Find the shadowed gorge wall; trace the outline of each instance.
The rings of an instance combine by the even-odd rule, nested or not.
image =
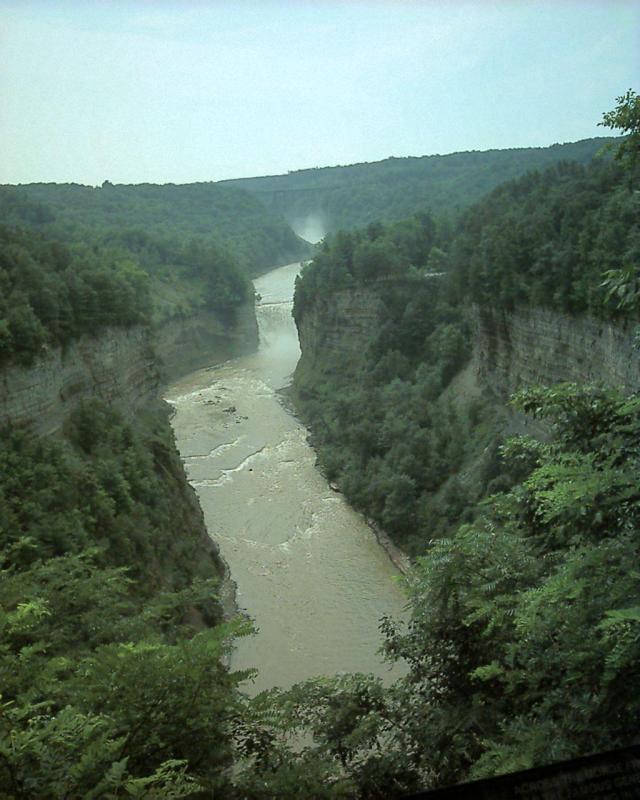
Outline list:
[[[551,310],[536,308],[524,308],[509,312],[488,308],[474,307],[472,317],[474,324],[474,365],[482,383],[504,400],[513,392],[528,385],[548,385],[563,381],[572,381],[585,384],[602,383],[612,387],[619,387],[628,392],[640,390],[640,353],[635,342],[637,325],[632,321],[618,322],[599,320],[585,315],[572,317]]]
[[[200,367],[253,351],[257,346],[258,338],[254,304],[252,299],[236,310],[234,321],[225,323],[215,312],[204,312],[179,319],[173,319],[155,329],[142,326],[128,328],[110,328],[96,338],[86,336],[74,341],[65,349],[55,348],[30,366],[11,365],[0,373],[0,427],[7,425],[25,426],[39,434],[51,434],[60,429],[67,414],[83,400],[96,398],[130,416],[157,402],[161,385]]]
[[[233,322],[225,322],[217,313],[204,311],[181,318],[172,318],[158,327],[155,332],[154,341],[160,364],[162,379],[164,383],[170,382],[194,370],[252,352],[258,347],[258,330],[253,297],[244,304],[235,309]]]
[[[383,307],[379,289],[373,286],[354,290],[345,289],[334,293],[329,302],[320,302],[307,309],[297,324],[301,351],[301,356],[296,371],[298,379],[309,369],[330,370],[335,369],[335,364],[341,364],[344,370],[355,371],[362,360],[366,350],[374,339],[382,315]]]
[[[548,385],[563,381],[573,381],[586,384],[601,383],[628,391],[638,391],[640,387],[640,349],[636,346],[637,322],[601,320],[585,315],[571,316],[550,309],[522,308],[511,312],[485,307],[473,306],[469,311],[473,344],[472,368],[482,385],[506,403],[510,394],[527,385],[536,384]],[[382,297],[389,285],[387,281],[368,286],[337,291],[328,302],[320,302],[307,309],[298,322],[298,327],[302,354],[298,367],[298,375],[312,368],[331,370],[337,358],[349,370],[355,370],[377,332],[383,306]]]
[[[57,348],[28,367],[16,365],[7,367],[0,375],[0,427],[9,424],[28,427],[38,434],[50,434],[60,429],[66,415],[82,400],[95,397],[129,414],[157,400],[159,374],[154,352],[152,334],[148,328],[140,326],[129,329],[110,328],[97,338],[84,337],[75,341],[64,350]]]

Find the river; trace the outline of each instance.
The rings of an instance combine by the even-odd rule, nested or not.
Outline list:
[[[232,658],[233,668],[258,667],[258,676],[246,690],[252,693],[276,686],[286,687],[311,676],[346,671],[372,672],[388,680],[399,674],[379,657],[380,636],[377,625],[382,614],[402,617],[406,599],[396,579],[398,572],[363,519],[328,484],[315,466],[315,453],[306,440],[306,430],[282,404],[276,391],[289,384],[299,356],[297,333],[291,314],[294,281],[300,265],[293,264],[273,270],[254,282],[261,299],[256,307],[261,341],[257,352],[189,375],[171,387],[165,398],[176,408],[172,423],[190,483],[199,497],[209,534],[218,544],[237,587],[237,604],[254,619],[258,634],[240,640]]]

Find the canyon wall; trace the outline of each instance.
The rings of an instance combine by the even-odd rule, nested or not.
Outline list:
[[[255,351],[258,345],[258,329],[253,298],[238,308],[232,321],[226,323],[216,312],[204,311],[184,317],[171,319],[157,326],[154,335],[154,343],[157,354],[163,384],[167,384],[197,369]]]
[[[534,384],[548,385],[563,381],[587,384],[603,384],[629,391],[640,390],[640,350],[635,347],[637,322],[615,322],[599,320],[587,316],[571,317],[552,310],[524,308],[509,312],[485,308],[474,308],[471,315],[473,330],[473,364],[481,383],[503,400],[519,388]]]
[[[155,358],[151,332],[147,327],[138,326],[131,328],[107,328],[97,337],[82,337],[65,348],[56,348],[43,355],[30,366],[12,365],[0,372],[0,427],[7,425],[25,426],[41,435],[53,433],[60,429],[67,413],[82,400],[95,396],[129,414],[157,399],[159,386],[159,374]]]
[[[361,287],[356,290],[341,290],[333,293],[328,302],[315,303],[307,308],[297,321],[301,355],[295,374],[298,380],[310,370],[316,369],[329,372],[339,362],[345,369],[354,370],[360,363],[368,346],[374,341],[381,317],[383,306],[380,296],[380,287],[374,285],[370,287]]]
[[[0,372],[0,429],[8,425],[26,428],[38,435],[57,434],[61,429],[66,417],[80,401],[96,398],[113,407],[131,419],[141,410],[151,410],[161,415],[166,431],[170,431],[166,408],[161,405],[160,394],[163,384],[202,366],[215,363],[255,349],[259,340],[254,303],[252,298],[237,313],[232,323],[225,324],[216,314],[204,312],[180,319],[175,319],[156,329],[140,326],[129,328],[114,327],[103,330],[95,337],[86,336],[74,341],[68,347],[51,349],[29,366],[11,365]],[[207,533],[202,512],[195,494],[187,481],[180,459],[172,443],[163,472],[166,490],[174,496],[181,523],[175,537],[196,537],[201,545],[203,563],[210,562],[211,575],[220,577],[220,610],[228,618],[235,613],[234,586],[216,545]],[[201,619],[194,608],[192,621],[200,625]]]
[[[222,361],[242,353],[250,352],[257,347],[258,335],[253,300],[240,308],[233,323],[226,326],[215,313],[203,312],[181,319],[171,320],[155,330],[141,326],[126,328],[114,327],[103,330],[97,337],[84,336],[64,348],[51,349],[29,366],[11,365],[0,372],[0,428],[8,424],[27,427],[39,435],[55,433],[61,428],[65,417],[80,401],[95,397],[131,416],[141,409],[157,403],[162,385],[200,367]]]
[[[493,393],[498,400],[505,401],[511,393],[528,385],[539,384],[548,385],[562,381],[618,387],[627,392],[640,390],[640,347],[636,347],[636,333],[640,329],[637,321],[604,321],[586,315],[573,317],[556,311],[539,308],[524,308],[508,311],[476,306],[469,309],[473,351],[471,369],[476,374],[479,384]],[[339,360],[345,369],[357,367],[376,333],[381,317],[382,295],[390,282],[380,281],[368,287],[334,292],[330,299],[309,305],[297,320],[302,354],[297,373],[304,373],[312,367],[321,370]]]

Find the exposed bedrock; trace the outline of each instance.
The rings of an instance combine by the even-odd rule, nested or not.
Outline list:
[[[158,399],[159,377],[150,330],[140,325],[129,329],[115,328],[106,329],[98,338],[82,337],[65,348],[56,348],[41,357],[31,366],[9,366],[0,373],[0,428],[8,424],[28,427],[38,434],[50,434],[60,429],[66,415],[82,400],[95,397],[129,414]]]
[[[584,315],[575,317],[542,308],[523,308],[511,311],[474,306],[469,309],[473,350],[471,369],[476,373],[480,383],[502,401],[519,388],[534,384],[550,384],[565,381],[589,384],[599,383],[629,391],[640,391],[640,350],[635,345],[638,321],[603,321]],[[298,372],[303,375],[309,370],[330,369],[332,364],[341,363],[343,369],[353,369],[358,366],[368,346],[374,341],[382,316],[384,291],[388,290],[389,282],[381,282],[368,287],[338,291],[328,299],[305,308],[297,323],[302,354]]]
[[[511,312],[474,308],[472,316],[474,327],[474,364],[481,382],[502,399],[523,386],[537,384],[550,384],[566,381],[589,384],[599,383],[632,391],[640,390],[640,351],[634,346],[637,323],[603,321],[587,316],[571,317],[551,310],[522,308]]]
[[[231,321],[227,321],[214,312],[205,311],[182,318],[175,318],[164,323],[156,329],[154,339],[163,383],[170,383],[191,372],[200,368],[253,352],[258,348],[258,330],[253,297],[251,301],[239,307]]]
[[[200,367],[256,350],[258,337],[253,300],[238,310],[233,322],[225,323],[217,314],[204,312],[181,319],[172,320],[155,329],[139,326],[128,328],[107,328],[96,337],[84,336],[64,348],[51,349],[29,366],[11,365],[0,372],[0,428],[8,424],[28,427],[36,434],[52,434],[60,429],[67,414],[82,400],[97,398],[128,416],[159,401],[161,385]]]

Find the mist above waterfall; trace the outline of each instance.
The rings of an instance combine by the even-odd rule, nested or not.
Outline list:
[[[319,214],[313,214],[305,217],[291,221],[290,224],[296,234],[310,243],[314,244],[322,240],[325,236],[327,232],[327,227],[323,215]]]

